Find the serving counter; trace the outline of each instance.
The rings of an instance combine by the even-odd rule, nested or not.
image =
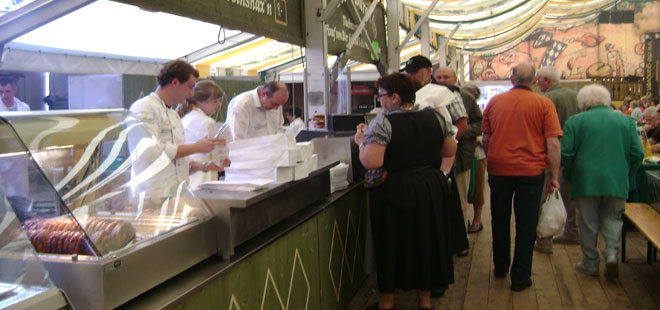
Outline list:
[[[229,191],[200,189],[195,191],[195,195],[205,201],[215,216],[217,232],[218,252],[222,257],[227,258],[234,254],[234,248],[255,236],[268,228],[292,215],[316,201],[328,195],[330,190],[330,168],[340,163],[334,162],[311,172],[307,178],[278,185],[272,185],[267,188],[256,191]]]
[[[362,286],[367,277],[364,272],[363,263],[365,256],[366,219],[367,215],[366,194],[362,182],[357,182],[346,189],[333,193],[299,211],[238,246],[230,259],[212,257],[123,305],[118,309],[307,309],[344,310],[355,294]]]
[[[304,309],[343,308],[365,278],[361,272],[366,214],[364,189],[358,183],[339,193],[330,194],[330,169],[341,161],[351,163],[353,145],[348,137],[318,139],[319,168],[303,179],[252,192],[236,192],[201,189],[193,192],[180,177],[171,161],[138,120],[124,110],[17,113],[0,115],[0,191],[16,214],[19,228],[34,247],[56,286],[65,291],[75,309],[110,309],[114,308],[155,309],[163,307],[217,309],[217,297],[222,296],[223,309],[235,304],[244,309],[254,309],[267,304]]]

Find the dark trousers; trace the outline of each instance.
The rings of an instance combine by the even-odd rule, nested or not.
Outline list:
[[[536,237],[536,229],[539,213],[541,197],[544,185],[544,173],[536,176],[505,176],[489,175],[488,180],[491,191],[491,203],[493,258],[496,270],[507,270],[511,264],[510,249],[510,223],[513,198],[513,208],[515,213],[516,229],[514,256],[510,274],[512,283],[522,283],[528,280],[531,275],[533,248]]]

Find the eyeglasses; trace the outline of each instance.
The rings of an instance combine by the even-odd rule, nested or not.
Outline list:
[[[387,96],[391,96],[387,94],[380,94],[380,92],[377,96],[377,97],[379,100],[383,97]]]

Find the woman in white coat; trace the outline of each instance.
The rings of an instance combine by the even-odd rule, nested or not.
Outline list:
[[[189,98],[185,104],[180,105],[178,110],[184,129],[185,143],[192,143],[209,135],[209,127],[216,124],[216,121],[207,115],[215,114],[222,104],[223,91],[216,83],[211,80],[203,80],[195,84],[193,97]],[[193,189],[202,183],[218,179],[218,171],[223,171],[224,167],[217,166],[211,159],[210,153],[204,153],[200,154],[195,154],[190,156],[190,184]],[[226,159],[222,166],[228,166],[228,162]]]

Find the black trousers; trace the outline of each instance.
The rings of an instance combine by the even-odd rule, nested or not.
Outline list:
[[[531,274],[534,242],[536,238],[536,228],[538,221],[541,197],[544,185],[544,173],[536,176],[505,176],[489,175],[488,180],[491,190],[491,207],[493,250],[493,259],[496,270],[506,270],[511,266],[510,276],[512,283],[524,283],[530,278]],[[510,249],[510,225],[512,206],[512,199],[516,222],[515,231],[516,231],[513,264],[511,264]]]

